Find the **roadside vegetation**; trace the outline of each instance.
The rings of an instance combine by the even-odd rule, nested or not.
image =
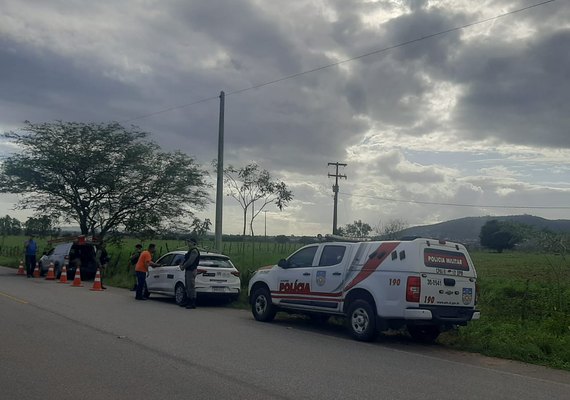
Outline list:
[[[570,264],[565,253],[553,249],[549,252],[509,251],[499,252],[474,251],[470,253],[478,271],[479,293],[478,306],[482,312],[481,319],[455,331],[442,334],[438,340],[440,344],[459,350],[475,352],[490,356],[516,360],[562,369],[570,370]],[[272,264],[300,247],[302,243],[288,241],[285,236],[278,241],[265,242],[237,241],[224,240],[222,253],[230,256],[241,273],[243,289],[241,299],[230,306],[248,308],[246,296],[247,285],[253,271],[262,266]],[[124,240],[118,245],[110,245],[109,250],[112,260],[107,270],[106,284],[118,287],[131,288],[134,279],[128,274],[128,257],[138,240],[130,238]],[[1,236],[0,241],[0,265],[16,267],[22,255],[24,236]],[[157,243],[158,255],[176,249],[185,249],[185,242],[180,240],[147,240],[142,244]],[[48,248],[47,239],[39,238],[39,252]],[[200,244],[203,249],[210,249],[213,243],[203,240]]]

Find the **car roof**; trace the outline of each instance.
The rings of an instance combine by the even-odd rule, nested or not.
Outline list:
[[[200,251],[200,255],[203,256],[211,256],[216,257],[225,258],[229,259],[230,257],[226,255],[218,253],[216,253],[205,251]],[[175,250],[164,254],[164,255],[171,254],[181,254],[183,255],[187,253],[187,250]]]

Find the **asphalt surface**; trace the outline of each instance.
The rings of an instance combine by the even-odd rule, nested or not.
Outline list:
[[[256,322],[248,311],[229,308],[214,304],[204,304],[196,310],[181,309],[168,299],[158,297],[147,301],[135,301],[133,293],[123,289],[110,288],[104,292],[89,291],[92,281],[79,288],[42,279],[32,279],[16,275],[16,270],[0,267],[0,398],[5,399],[267,399],[519,399],[570,399],[570,373],[531,365],[448,350],[438,346],[419,345],[400,337],[386,338],[374,343],[354,342],[342,327],[286,317],[271,323]]]

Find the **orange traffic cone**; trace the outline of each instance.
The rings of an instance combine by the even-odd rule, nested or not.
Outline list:
[[[99,268],[98,267],[96,274],[93,286],[90,290],[95,291],[103,291],[104,289],[102,288],[100,272]]]
[[[39,278],[41,274],[40,271],[39,267],[39,263],[36,262],[36,264],[35,268],[33,272],[33,277],[35,278]]]
[[[23,262],[21,259],[19,265],[17,273],[17,275],[26,275],[26,271],[25,271]]]
[[[75,273],[74,279],[72,285],[74,287],[83,287],[80,274],[80,268],[81,267],[77,266]]]
[[[59,283],[68,283],[67,276],[67,264],[64,264],[62,270],[61,275],[60,273],[60,278]]]
[[[51,263],[50,262],[47,275],[45,279],[48,280],[55,280],[54,265],[55,264]]]

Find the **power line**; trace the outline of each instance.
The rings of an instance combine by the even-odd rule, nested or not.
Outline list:
[[[353,61],[392,50],[401,47],[429,39],[438,36],[457,31],[488,22],[518,13],[556,1],[557,0],[548,0],[494,16],[489,18],[470,23],[431,34],[380,49],[325,65],[279,78],[269,81],[226,93],[226,97],[229,96],[260,88],[287,80],[293,79],[304,75],[324,70],[336,66]],[[120,123],[126,123],[175,110],[177,109],[186,108],[202,103],[218,99],[220,96],[213,96],[207,98],[157,111],[146,114],[123,121]]]
[[[360,195],[348,193],[341,192],[340,194],[352,197],[361,197],[392,202],[405,203],[429,205],[448,206],[460,207],[481,208],[513,209],[530,209],[553,210],[569,210],[570,206],[523,206],[501,205],[492,205],[470,204],[451,203],[437,202],[419,201],[415,200],[409,200],[390,198],[376,196],[364,195]]]

